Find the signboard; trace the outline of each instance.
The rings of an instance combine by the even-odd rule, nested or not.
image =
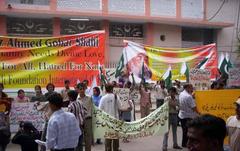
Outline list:
[[[234,86],[239,87],[240,85],[240,68],[231,68],[229,69],[229,73],[228,86],[231,87],[236,87]]]
[[[231,89],[233,90],[228,89],[226,90],[216,90],[200,91],[196,91],[195,94],[196,102],[198,111],[203,114],[206,113],[210,114],[215,115],[224,119],[225,120],[229,117],[236,114],[235,111],[235,107],[234,103],[240,95],[240,90],[238,89]]]
[[[130,92],[130,99],[131,99],[135,102],[140,102],[140,98],[141,96],[139,92],[139,90],[135,89],[134,90]]]
[[[93,32],[83,33],[79,34],[55,37],[14,37],[0,36],[0,83],[4,84],[5,88],[34,88],[34,86],[38,84],[44,87],[49,83],[53,83],[57,87],[62,87],[65,80],[70,80],[71,85],[80,81],[87,80],[91,82],[94,76],[98,75],[98,62],[104,65],[105,37],[104,31],[95,31]]]
[[[193,86],[196,90],[208,90],[210,87],[211,83],[210,78],[211,74],[208,70],[198,69],[191,69],[189,75],[189,81]]]
[[[129,103],[128,103],[130,91],[128,88],[114,88],[113,91],[113,93],[117,95],[117,96],[121,102],[122,106],[122,108],[127,109],[129,107]]]
[[[38,111],[34,105],[36,103],[13,103],[12,106],[10,114],[10,126],[11,132],[17,132],[19,127],[19,122],[22,121],[27,121],[32,122],[35,127],[39,130],[42,131],[44,122],[44,119],[43,112]]]

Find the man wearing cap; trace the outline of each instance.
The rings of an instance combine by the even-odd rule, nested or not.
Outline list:
[[[227,127],[229,139],[229,143],[230,145],[231,151],[239,151],[240,149],[240,96],[235,103],[236,107],[236,115],[234,116],[230,116],[227,121]]]

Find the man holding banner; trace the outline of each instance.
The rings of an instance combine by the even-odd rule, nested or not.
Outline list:
[[[113,86],[109,84],[108,83],[105,87],[106,91],[106,95],[102,97],[100,101],[99,108],[110,115],[117,119],[119,119],[119,111],[121,107],[121,103],[117,97],[117,96],[113,94]],[[111,139],[106,138],[105,141],[105,151],[120,151],[119,146],[119,138]]]

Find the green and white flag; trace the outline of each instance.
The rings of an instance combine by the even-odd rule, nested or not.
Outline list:
[[[141,79],[143,83],[145,83],[145,79],[144,75],[145,77],[144,72],[145,72],[144,69],[144,60],[142,58],[142,65],[141,69],[142,67],[141,72]]]
[[[218,67],[222,75],[228,75],[228,64],[227,60],[224,55],[223,52],[220,57],[219,66]]]
[[[168,89],[172,87],[172,77],[171,66],[169,66],[169,67],[165,73],[163,74],[162,78],[165,82],[166,88]]]
[[[199,62],[195,68],[200,69],[205,69],[206,66],[209,60],[209,57],[210,59],[213,53],[213,51],[211,51],[208,56],[207,56],[200,62]]]
[[[180,73],[182,74],[180,75],[185,75],[187,79],[189,76],[189,68],[186,62],[183,62],[181,68]]]
[[[124,54],[122,54],[116,69],[115,74],[115,78],[119,77],[121,74],[123,70],[125,65],[124,64]]]
[[[229,68],[233,68],[233,65],[230,59],[229,54],[230,53],[226,53],[226,58],[228,65],[228,71],[229,69]]]
[[[98,62],[99,76],[99,78],[101,82],[101,84],[105,85],[107,83],[107,79],[103,72],[103,70],[102,66],[98,60]]]

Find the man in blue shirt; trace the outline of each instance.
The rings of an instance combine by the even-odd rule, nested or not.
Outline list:
[[[76,147],[78,143],[78,139],[81,134],[81,131],[79,127],[79,123],[78,123],[74,114],[68,112],[64,112],[61,108],[63,101],[63,100],[60,94],[54,93],[47,98],[49,102],[49,106],[53,112],[52,116],[50,118],[47,129],[46,144],[47,149],[51,149],[51,151],[74,151],[75,146]]]

